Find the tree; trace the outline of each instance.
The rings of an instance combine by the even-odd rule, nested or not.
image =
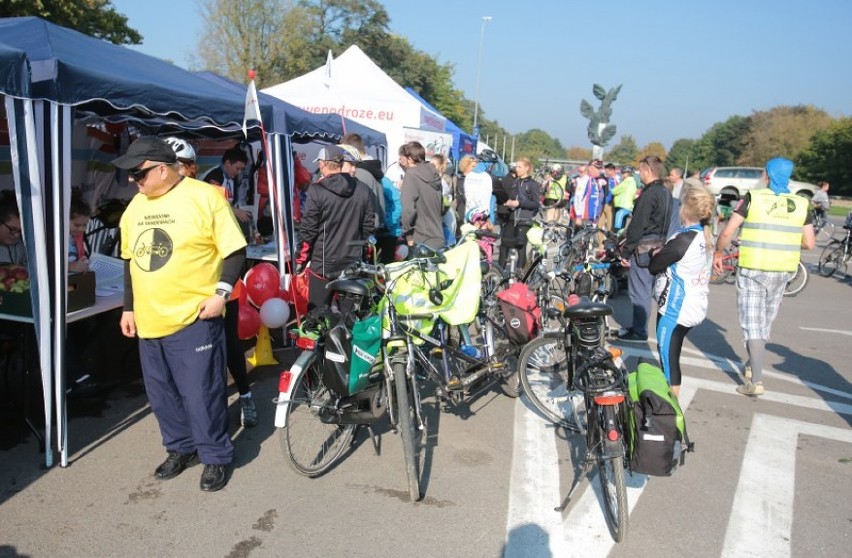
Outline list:
[[[82,33],[120,45],[141,43],[143,39],[142,34],[127,25],[127,17],[117,12],[109,0],[6,0],[0,4],[0,17],[37,16],[58,25],[76,30]]]
[[[669,168],[679,168],[683,169],[688,173],[693,170],[700,170],[695,154],[695,148],[696,140],[683,138],[675,141],[672,146],[666,159],[666,163]]]
[[[667,156],[666,150],[662,143],[658,142],[652,142],[641,148],[638,154],[636,160],[633,161],[633,165],[638,167],[639,161],[648,156],[656,156],[665,161]]]
[[[619,143],[614,146],[606,155],[606,160],[614,162],[623,165],[632,164],[637,160],[638,156],[639,150],[634,138],[630,135],[622,135]]]
[[[832,194],[845,195],[852,195],[852,116],[834,121],[828,128],[816,132],[811,139],[809,144],[797,158],[795,177],[812,182],[827,180],[831,185]]]
[[[711,166],[729,166],[736,165],[745,148],[745,143],[750,131],[750,119],[742,116],[733,116],[724,122],[715,124],[696,142],[695,147],[696,163],[699,168],[705,168]]]
[[[572,160],[576,160],[589,161],[592,156],[592,149],[577,146],[573,146],[565,150],[565,154],[566,158]]]
[[[559,159],[564,156],[565,151],[558,139],[554,138],[541,129],[530,129],[532,130],[515,135],[515,152],[516,158],[523,156],[530,158],[534,162],[540,159],[547,159],[554,158]]]
[[[750,166],[763,166],[767,160],[777,156],[781,156],[793,159],[807,146],[815,132],[827,128],[833,120],[825,111],[811,106],[799,106],[779,106],[766,111],[755,112],[751,115],[749,131],[744,143],[743,151],[737,159],[738,164]]]
[[[295,71],[303,66],[293,66],[288,54],[292,48],[306,47],[303,34],[297,29],[289,29],[286,34],[284,24],[292,19],[290,12],[285,10],[281,0],[245,0],[239,3],[226,0],[206,0],[198,4],[205,22],[205,35],[199,38],[198,54],[205,67],[241,83],[245,82],[248,70],[255,69],[259,86],[276,83],[284,68]]]

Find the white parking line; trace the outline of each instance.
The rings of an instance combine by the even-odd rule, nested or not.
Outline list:
[[[753,418],[723,547],[722,557],[770,557],[774,558],[790,556],[790,543],[794,500],[796,447],[798,436],[802,434],[831,439],[852,444],[852,431],[823,425],[757,413]]]
[[[564,546],[561,514],[554,511],[560,500],[559,466],[553,427],[526,406],[520,397],[515,403],[514,438],[507,524],[507,538],[503,557],[552,556],[568,556],[570,550]]]
[[[852,331],[844,330],[830,329],[820,328],[806,327],[800,326],[800,329],[808,331],[812,331],[828,333],[834,333],[843,335],[852,336]]]

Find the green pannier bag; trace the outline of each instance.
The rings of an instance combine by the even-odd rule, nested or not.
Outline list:
[[[351,362],[349,372],[349,393],[353,394],[367,388],[370,372],[380,352],[381,344],[381,318],[378,314],[355,322],[352,328],[352,347]]]
[[[629,458],[631,471],[656,476],[669,476],[678,465],[684,463],[686,452],[694,451],[694,444],[690,442],[687,435],[683,413],[661,369],[656,365],[640,359],[638,369],[628,375],[628,389],[631,402],[629,409],[630,425]]]

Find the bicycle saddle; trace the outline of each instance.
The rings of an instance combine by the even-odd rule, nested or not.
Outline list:
[[[569,319],[576,319],[600,317],[612,315],[614,310],[608,305],[603,303],[593,302],[584,296],[579,303],[566,308],[563,315]]]
[[[339,279],[329,284],[329,288],[332,288],[333,290],[359,296],[368,296],[371,286],[371,282],[367,280],[349,279]]]

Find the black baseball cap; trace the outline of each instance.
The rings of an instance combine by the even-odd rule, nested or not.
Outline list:
[[[177,156],[173,148],[161,138],[150,136],[140,138],[130,145],[125,154],[113,160],[112,164],[118,168],[127,170],[137,168],[147,160],[157,162],[172,164],[177,162]]]

